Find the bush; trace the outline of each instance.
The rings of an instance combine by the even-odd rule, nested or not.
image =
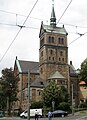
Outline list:
[[[87,108],[87,102],[83,102],[79,104],[81,105],[78,107],[83,108]]]
[[[38,108],[43,108],[43,102],[41,101],[37,102],[35,102],[31,103],[31,104],[30,108],[33,109],[38,109],[36,108],[40,109]]]
[[[70,104],[65,102],[61,102],[58,107],[58,108],[66,111],[70,111]]]

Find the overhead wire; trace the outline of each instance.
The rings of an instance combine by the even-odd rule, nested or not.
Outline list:
[[[23,23],[19,30],[10,44],[5,52],[0,60],[0,62],[1,62],[10,48],[17,37],[24,26],[24,25],[26,22],[31,13],[36,5],[38,1],[39,0],[36,0],[36,2],[34,4],[27,17]]]
[[[38,1],[39,0],[37,0],[29,13],[23,24],[21,25],[16,25],[4,23],[0,23],[0,24],[5,25],[17,26],[20,27],[20,30],[19,30],[14,38],[7,49],[4,54],[0,60],[0,63],[8,51],[15,40],[23,27],[35,29],[37,29],[39,28],[29,27],[24,26],[24,25],[31,13]],[[73,0],[71,0],[66,8],[60,18],[57,23],[58,25],[58,22],[59,24],[63,24],[64,23],[60,23],[59,22],[65,13],[70,5],[72,1]],[[22,16],[26,17],[25,15],[19,14],[12,12],[1,10],[0,11],[3,12],[13,14]],[[77,40],[81,37],[83,36],[79,36],[79,37],[72,41],[69,45],[76,41]],[[63,25],[74,26],[76,27],[75,25],[69,24],[65,24]],[[87,27],[80,26],[76,26],[78,27],[85,28],[87,28]],[[30,17],[32,18],[40,20],[43,20],[41,19],[37,19],[39,18]],[[87,32],[85,33],[83,34],[85,35]]]
[[[0,23],[0,25],[12,26],[17,27],[23,27],[21,26],[23,25],[12,24],[4,23]],[[27,26],[23,26],[24,28],[35,29],[39,29],[37,27]]]
[[[57,23],[57,25],[67,10],[70,5],[72,1],[73,0],[71,0],[66,8],[60,17]]]
[[[85,33],[81,35],[77,38],[75,39],[70,43],[69,42],[69,46],[71,44],[80,38],[84,35],[87,34],[87,32],[85,32]]]
[[[2,10],[0,10],[0,12],[2,12],[15,15],[17,16],[28,17],[25,15],[13,12]],[[30,17],[30,18],[40,20],[49,21],[47,20],[34,17]]]
[[[66,8],[58,21],[57,24],[60,23],[58,24],[63,24],[64,25],[76,27],[76,26],[80,28],[87,28],[87,27],[83,26],[76,25],[64,23],[59,22],[60,20],[63,16],[66,11],[70,5],[72,1],[73,0],[71,0]],[[4,10],[1,10],[0,8],[0,11],[6,13],[13,14],[17,16],[17,15],[25,17],[28,17],[25,15],[17,13]],[[49,21],[47,20],[38,18],[32,17],[29,18],[40,20]],[[7,25],[16,26],[16,25],[4,23],[0,23],[0,24],[5,25]],[[27,28],[29,28],[28,26]],[[25,25],[25,27],[26,27],[26,26]],[[31,28],[32,28],[32,27],[31,26]],[[35,27],[35,29],[36,29],[36,28]]]
[[[16,27],[20,27],[23,25],[16,24],[18,23],[14,24],[4,23],[0,23],[0,25],[12,26]],[[59,23],[60,24],[68,26],[77,27],[82,28],[86,28],[87,30],[87,27],[82,26],[78,26],[71,24]],[[38,29],[38,27],[27,26],[23,26],[25,28],[34,29]],[[67,32],[73,34],[77,34],[79,33],[73,32]]]
[[[63,25],[75,27],[83,28],[87,28],[86,26],[81,26],[72,24],[62,23],[60,22],[58,23]]]

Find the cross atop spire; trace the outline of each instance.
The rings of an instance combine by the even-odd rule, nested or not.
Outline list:
[[[54,7],[54,0],[52,0],[52,7]]]
[[[52,0],[52,1],[54,5],[54,0]]]
[[[56,27],[56,20],[54,8],[54,0],[52,0],[52,9],[50,21],[50,25],[53,27]]]

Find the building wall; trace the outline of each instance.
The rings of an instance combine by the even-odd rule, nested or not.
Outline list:
[[[14,102],[14,104],[13,108],[15,109],[19,109],[21,107],[22,110],[25,110],[27,108],[28,104],[28,74],[26,73],[27,74],[23,73],[19,73],[18,68],[17,68],[15,63],[15,67],[14,71],[16,76],[19,76],[18,88],[18,92],[17,97],[18,97],[18,101]],[[30,81],[33,81],[39,77],[39,74],[37,73],[30,73]],[[32,93],[31,97],[33,97],[31,99],[35,100],[36,102],[38,98],[36,98],[36,88],[35,91],[32,91],[31,89],[31,95]]]
[[[57,70],[63,75],[64,75],[64,78],[65,76],[67,80],[68,76],[68,70],[67,66],[68,62],[68,54],[67,41],[67,37],[66,35],[51,33],[43,33],[45,34],[41,36],[40,39],[40,46],[39,53],[40,69],[40,74],[41,78],[47,80],[47,79],[50,75],[53,72]],[[49,39],[53,39],[54,40],[50,42]],[[62,42],[59,41],[62,40]]]
[[[78,107],[79,103],[79,81],[78,76],[76,77],[72,77],[71,75],[70,80],[71,80],[70,83],[70,89],[71,99],[72,101],[72,93],[73,95],[73,99],[75,103],[75,106]],[[72,89],[72,84],[73,86],[73,92]]]
[[[83,85],[84,86],[80,86],[80,95],[79,93],[80,97],[80,102],[87,102],[87,87]]]

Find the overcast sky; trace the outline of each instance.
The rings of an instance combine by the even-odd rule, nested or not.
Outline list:
[[[45,24],[49,24],[51,14],[52,6],[52,0],[38,0],[36,5],[32,11],[30,15],[29,14],[36,1],[37,0],[0,0],[0,71],[5,68],[9,68],[14,66],[14,64],[16,56],[21,60],[38,61],[39,61],[39,34],[41,22],[42,20],[44,23]],[[87,55],[87,34],[83,35],[82,37],[78,34],[77,33],[83,34],[87,32],[87,0],[72,0],[72,1],[70,5],[61,19],[60,18],[63,13],[66,8],[70,2],[71,0],[54,0],[54,6],[57,22],[60,19],[59,23],[57,26],[61,26],[64,24],[66,29],[68,33],[68,57],[69,57],[68,61],[72,60],[73,66],[74,64],[75,69],[80,68],[80,66],[84,59],[86,59]],[[18,35],[15,40],[15,37],[20,29],[21,28],[16,25],[22,25],[26,19],[27,17],[28,14],[29,16],[29,17],[25,23],[24,26],[26,27],[23,27]],[[79,39],[76,38],[80,37]],[[10,47],[11,42],[12,44]]]

